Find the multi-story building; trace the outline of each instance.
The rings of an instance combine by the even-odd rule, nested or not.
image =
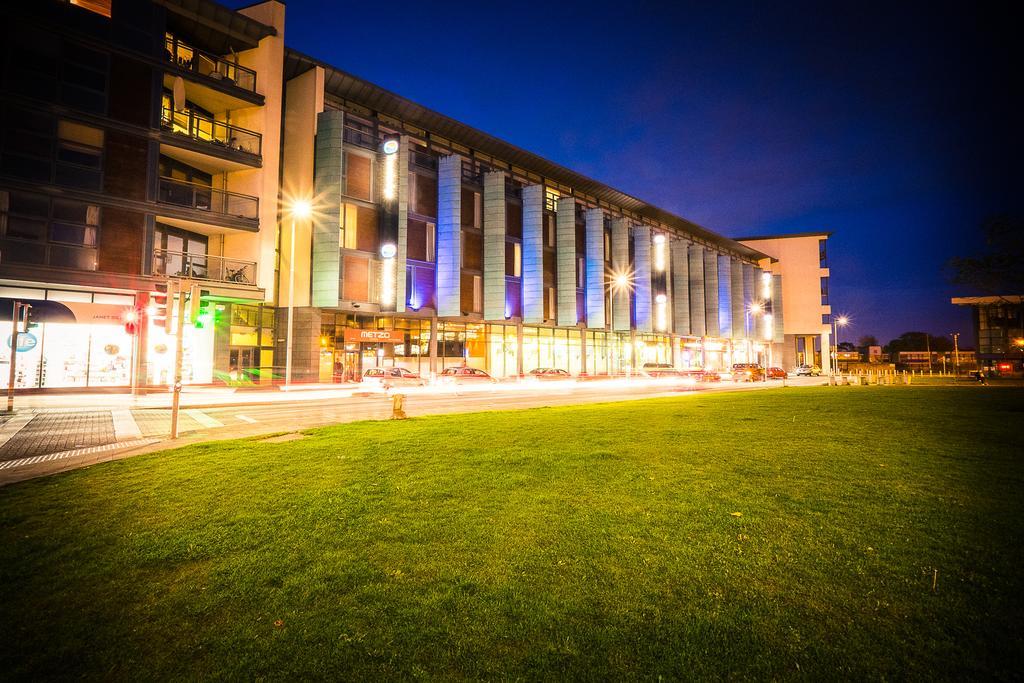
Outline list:
[[[773,274],[779,276],[781,287],[780,297],[784,306],[784,321],[779,321],[782,327],[776,355],[783,367],[788,368],[801,365],[816,365],[828,371],[831,358],[830,350],[835,343],[831,338],[832,312],[829,297],[829,274],[827,242],[831,232],[815,232],[772,236],[736,238],[742,243],[763,252],[772,258],[770,269]]]
[[[976,361],[981,368],[995,375],[1009,377],[1024,377],[1024,296],[1017,295],[989,296],[974,296],[956,297],[951,300],[951,304],[971,307],[974,334],[977,341]]]
[[[471,365],[503,378],[541,367],[559,367],[576,374],[618,373],[652,363],[718,368],[751,361],[797,364],[820,347],[825,321],[805,330],[803,298],[809,287],[817,300],[823,270],[789,266],[804,257],[769,242],[737,242],[389,92],[325,63],[284,47],[284,3],[271,0],[234,12],[210,0],[42,0],[3,6],[6,57],[0,91],[4,127],[0,150],[0,297],[0,335],[9,337],[12,301],[31,303],[39,342],[18,355],[18,387],[161,385],[170,379],[174,340],[150,320],[136,341],[121,324],[126,310],[143,310],[168,280],[198,283],[213,319],[184,328],[186,382],[207,383],[246,377],[324,382],[356,378],[370,365],[399,365],[427,374],[455,365]]]
[[[176,278],[198,282],[217,315],[215,324],[187,328],[184,344],[186,382],[211,382],[234,367],[273,367],[273,301],[274,297],[283,55],[283,6],[273,1],[235,12],[206,1],[45,0],[4,4],[0,14],[5,56],[0,93],[3,123],[0,144],[0,305],[10,334],[11,300],[32,304],[34,343],[18,356],[17,387],[128,387],[134,375],[141,383],[166,384],[170,378],[174,345],[159,325],[144,325],[138,340],[124,330],[125,310],[146,309],[149,295]]]

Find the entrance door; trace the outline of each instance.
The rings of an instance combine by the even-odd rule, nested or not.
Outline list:
[[[360,354],[358,350],[337,350],[335,353],[335,360],[334,379],[341,382],[352,381],[359,381],[362,371]]]
[[[256,373],[258,367],[258,353],[259,349],[252,347],[231,347],[229,351],[229,376],[232,380],[251,381],[257,381]]]

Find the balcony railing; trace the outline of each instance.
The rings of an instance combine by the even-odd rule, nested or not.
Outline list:
[[[153,256],[152,267],[152,275],[171,277],[179,277],[255,286],[257,282],[257,262],[241,260],[232,258],[160,249],[156,249]]]
[[[176,111],[168,107],[161,107],[161,126],[172,133],[185,136],[191,139],[227,149],[236,150],[260,156],[262,137],[259,133],[218,121],[189,109]]]
[[[199,184],[186,182],[163,177],[159,179],[158,194],[158,202],[195,209],[225,216],[256,220],[259,214],[259,198],[226,191]]]
[[[202,76],[229,84],[252,93],[256,93],[256,71],[241,66],[232,61],[210,53],[195,48],[174,37],[168,36],[165,40],[165,57],[168,62],[188,71],[196,73]]]

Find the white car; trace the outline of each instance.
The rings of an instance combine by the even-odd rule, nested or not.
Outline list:
[[[424,381],[418,374],[407,369],[398,367],[388,368],[377,367],[365,370],[363,374],[363,382],[369,384],[374,384],[378,385],[385,390],[400,386],[420,386],[424,385]]]

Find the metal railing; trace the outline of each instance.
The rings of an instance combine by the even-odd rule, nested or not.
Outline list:
[[[158,201],[165,203],[238,218],[257,220],[259,213],[259,198],[213,188],[209,186],[161,177],[158,186]]]
[[[167,107],[161,107],[161,126],[172,133],[186,136],[191,139],[228,149],[240,151],[259,156],[261,152],[262,137],[260,133],[218,121],[189,109],[179,111],[175,111]]]
[[[183,252],[164,249],[155,249],[152,262],[152,274],[167,277],[179,277],[255,286],[257,282],[257,263],[249,261],[225,257]]]
[[[168,62],[186,70],[214,80],[229,84],[252,93],[256,93],[256,71],[239,65],[233,61],[195,48],[174,37],[166,37],[165,42],[165,58]]]

